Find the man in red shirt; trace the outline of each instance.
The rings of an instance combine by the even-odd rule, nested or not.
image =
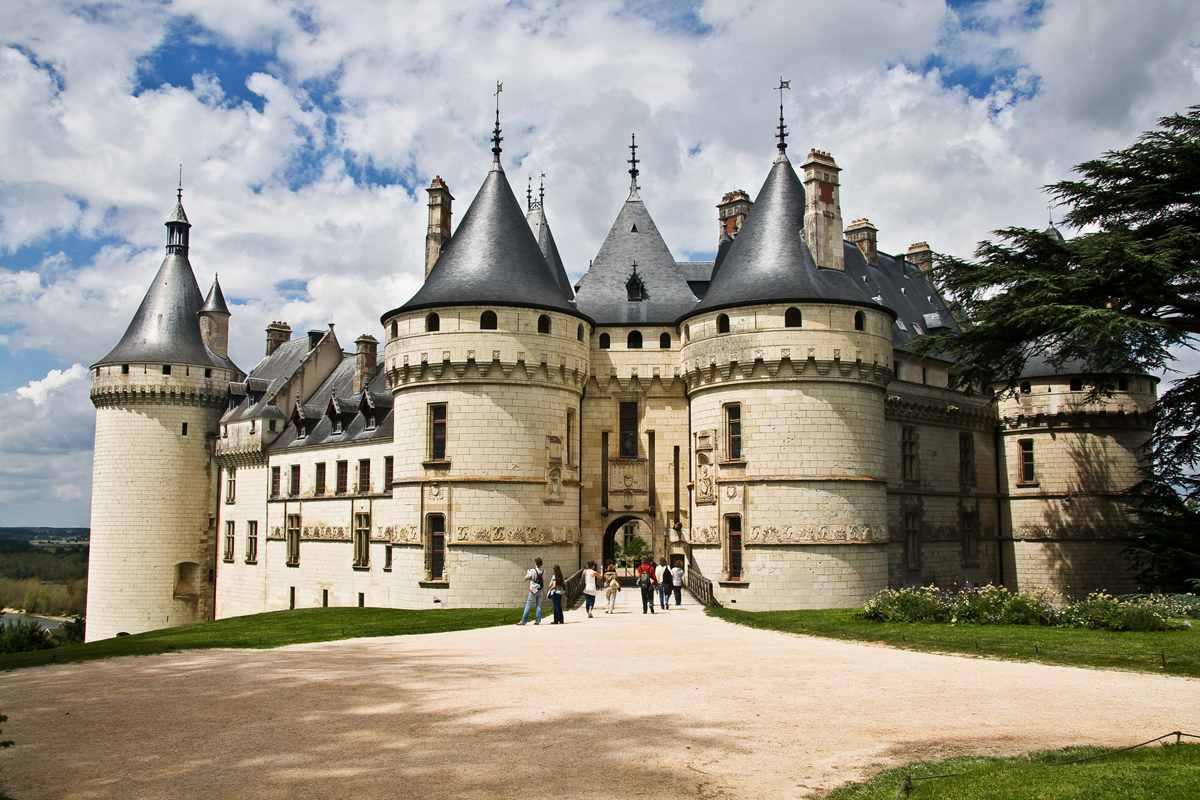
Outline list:
[[[651,556],[647,555],[642,557],[642,562],[636,572],[637,583],[641,591],[643,613],[655,613],[654,603],[655,588],[658,583],[655,573],[654,565]]]

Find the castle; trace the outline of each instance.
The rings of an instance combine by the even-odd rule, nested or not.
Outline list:
[[[831,154],[812,150],[797,173],[788,158],[781,119],[779,148],[757,196],[731,191],[718,203],[719,247],[714,262],[676,262],[639,195],[636,147],[630,160],[631,189],[588,272],[572,287],[549,227],[541,193],[519,204],[502,169],[498,121],[492,165],[456,230],[451,230],[453,196],[439,177],[430,184],[425,283],[414,296],[381,316],[383,342],[364,333],[347,353],[330,327],[295,337],[282,321],[266,328],[266,357],[246,374],[227,355],[230,314],[217,280],[203,298],[188,260],[190,227],[180,200],[168,222],[167,256],[123,339],[90,370],[97,411],[87,620],[89,640],[216,618],[298,607],[348,605],[410,608],[518,606],[527,591],[520,578],[536,556],[571,573],[639,535],[658,557],[685,560],[691,587],[721,603],[752,611],[852,606],[888,584],[987,582],[1072,593],[1129,588],[1120,492],[1136,480],[1137,450],[1148,435],[1156,381],[1145,375],[1124,375],[1111,398],[1091,400],[1079,375],[1032,362],[1015,390],[999,386],[971,395],[947,388],[955,363],[911,354],[911,340],[957,326],[953,312],[926,276],[933,252],[922,242],[895,256],[877,250],[877,230],[864,218],[842,226],[839,168]]]

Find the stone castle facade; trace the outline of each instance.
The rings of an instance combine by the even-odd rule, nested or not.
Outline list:
[[[547,222],[541,194],[519,205],[501,166],[498,130],[493,165],[453,234],[451,191],[439,177],[430,185],[425,284],[410,300],[382,315],[381,340],[364,333],[347,353],[330,327],[294,338],[285,322],[268,325],[265,358],[246,374],[227,358],[230,313],[216,281],[203,299],[188,261],[188,221],[180,203],[169,221],[168,255],[121,343],[91,369],[97,415],[87,638],[300,606],[349,605],[413,608],[519,605],[526,591],[520,579],[536,555],[570,573],[639,536],[659,559],[684,560],[691,584],[743,610],[846,607],[891,584],[975,582],[1050,588],[1068,594],[1130,588],[1119,493],[1136,480],[1137,450],[1148,434],[1155,381],[1144,375],[1121,376],[1114,396],[1091,403],[1078,375],[1032,363],[1017,390],[968,395],[947,388],[955,364],[911,354],[910,340],[956,326],[953,313],[925,275],[933,255],[923,242],[894,257],[877,250],[877,230],[865,219],[842,225],[839,168],[830,154],[811,150],[797,175],[782,144],[759,193],[729,192],[718,205],[719,248],[714,262],[676,262],[639,195],[635,154],[629,194],[588,272],[572,287]]]

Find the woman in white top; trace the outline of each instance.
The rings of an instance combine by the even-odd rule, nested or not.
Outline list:
[[[678,607],[681,603],[681,596],[684,578],[683,560],[677,559],[671,568],[673,589],[674,589],[675,602]]]
[[[588,561],[583,575],[584,579],[584,587],[583,589],[586,613],[589,618],[593,617],[592,610],[596,601],[596,595],[598,594],[597,581],[600,576],[596,569],[596,565],[595,561]]]

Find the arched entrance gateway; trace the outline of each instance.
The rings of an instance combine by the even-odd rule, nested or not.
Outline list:
[[[628,557],[635,552],[638,559],[645,554],[654,554],[655,548],[654,532],[650,525],[640,517],[628,514],[615,517],[609,524],[604,534],[602,564],[606,564],[610,561],[617,561],[618,553]],[[642,543],[639,551],[637,539]]]

